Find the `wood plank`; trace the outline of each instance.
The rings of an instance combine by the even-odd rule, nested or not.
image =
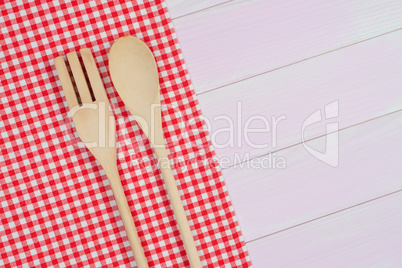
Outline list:
[[[235,1],[180,18],[173,21],[175,28],[196,92],[199,93],[271,70],[308,58],[398,29],[402,28],[402,1],[386,0],[382,1],[372,0],[341,0],[337,1],[303,0],[287,1],[244,0]],[[173,6],[170,10],[175,14]]]
[[[290,146],[301,142],[303,122],[313,113],[319,109],[323,110],[326,105],[338,100],[339,106],[339,116],[335,119],[341,129],[397,110],[402,109],[402,95],[400,94],[402,86],[402,30],[389,34],[336,51],[250,79],[227,86],[198,96],[201,108],[205,116],[211,124],[211,136],[217,155],[230,160],[228,166],[232,163],[237,153],[242,159],[248,152],[251,157],[258,156]],[[248,135],[249,141],[244,134],[246,121],[256,115],[263,116],[270,123],[271,132],[253,133]],[[317,137],[326,133],[326,119],[305,128],[304,135],[306,139]],[[231,138],[230,132],[223,129],[229,127],[228,119],[232,119],[234,128],[233,143],[229,146],[224,146]],[[251,128],[264,128],[262,120],[254,120],[251,124]],[[273,116],[279,118],[286,115],[286,120],[279,121],[275,132]],[[238,103],[241,103],[242,120],[238,119]],[[263,145],[268,144],[267,148],[258,148],[253,145]],[[226,115],[226,119],[218,117]]]
[[[402,267],[401,248],[402,244],[402,193],[399,192],[365,204],[283,232],[247,244],[254,267]]]
[[[187,15],[201,10],[205,10],[206,8],[210,8],[223,3],[229,2],[231,0],[201,0],[203,1],[197,0],[168,0],[166,1],[170,15],[173,19],[179,17]]]
[[[402,110],[395,113],[349,128],[339,132],[339,166],[334,168],[321,162],[308,153],[302,145],[293,146],[276,153],[277,163],[280,158],[286,159],[286,169],[281,169],[276,166],[268,167],[268,157],[266,157],[265,168],[258,168],[258,165],[250,166],[237,166],[223,171],[223,175],[246,241],[249,241],[334,212],[397,190],[402,189],[402,169],[401,162],[402,142]],[[306,143],[312,147],[322,151],[327,137],[322,137]]]

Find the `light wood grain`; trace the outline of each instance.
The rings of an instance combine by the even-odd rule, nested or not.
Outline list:
[[[335,168],[327,165],[316,159],[306,151],[302,144],[276,152],[276,159],[280,157],[286,159],[287,167],[283,169],[273,168],[269,169],[244,167],[239,166],[222,171],[246,241],[252,240],[345,208],[394,191],[402,188],[402,167],[400,163],[402,128],[402,111],[340,131],[339,137],[339,165]],[[310,146],[319,150],[323,150],[326,137],[322,137],[306,143]]]
[[[247,244],[254,267],[402,267],[402,261],[400,251],[402,243],[402,193],[399,192],[365,204],[292,229],[285,232],[279,233]]]
[[[402,108],[402,95],[400,94],[402,86],[402,50],[400,46],[402,42],[402,30],[386,35],[281,69],[207,93],[199,95],[200,106],[205,116],[212,125],[212,137],[218,157],[226,157],[233,160],[238,153],[242,158],[248,152],[251,157],[261,155],[302,142],[302,123],[315,111],[334,101],[339,101],[339,115],[337,120],[341,129],[397,110]],[[277,125],[276,138],[273,138],[275,131],[249,134],[250,146],[242,133],[246,120],[255,115],[264,116],[270,122],[272,131],[273,123],[272,116],[279,117],[284,115],[287,119],[280,121]],[[305,138],[308,139],[325,134],[327,120],[309,126],[304,132]],[[228,124],[227,120],[219,119],[222,114],[233,120],[235,130],[233,146],[219,147],[230,139],[230,133],[226,131],[218,134],[214,134],[217,130],[227,128]],[[255,120],[251,126],[257,128],[263,128],[262,120]],[[240,123],[237,106],[241,103],[242,119]],[[270,144],[265,148],[257,148],[253,145]],[[242,144],[237,143],[240,135]],[[242,131],[237,130],[242,125]]]
[[[212,124],[212,132],[228,125],[226,120],[212,120],[223,115],[233,119],[236,128],[237,118],[236,107],[240,100],[243,110],[243,122],[252,115],[262,115],[270,119],[272,115],[286,115],[287,119],[279,123],[277,145],[272,146],[272,133],[251,134],[251,140],[257,143],[270,142],[269,148],[258,149],[247,146],[243,138],[241,146],[221,148],[215,147],[218,157],[227,157],[233,161],[235,154],[257,156],[278,150],[276,157],[286,157],[287,169],[256,169],[236,166],[222,171],[246,240],[251,258],[255,267],[283,267],[301,266],[312,267],[401,266],[400,249],[402,236],[400,211],[401,193],[396,197],[386,197],[352,208],[351,207],[402,189],[401,169],[400,165],[402,112],[394,112],[402,108],[400,89],[402,85],[402,32],[397,30],[402,28],[402,1],[321,1],[315,0],[290,2],[255,0],[234,1],[209,8],[180,5],[178,0],[167,0],[171,14],[179,14],[173,22],[203,112]],[[325,123],[338,121],[340,128],[350,127],[340,132],[340,146],[339,167],[332,168],[312,157],[300,144],[302,123],[313,112],[336,100],[339,102],[339,118],[311,125],[305,133],[307,139],[325,135]],[[307,143],[322,150],[327,137],[322,137]],[[229,135],[222,133],[216,136],[219,143],[226,142]],[[253,125],[261,128],[260,121]],[[237,128],[234,135],[239,135]]]
[[[177,19],[173,21],[175,28],[196,92],[201,93],[225,85],[305,59],[395,30],[402,27],[402,1],[355,0],[327,1],[312,0],[304,1],[300,0],[291,2],[285,1],[245,0],[231,2]],[[174,14],[174,7],[169,10]]]
[[[168,8],[170,15],[173,19],[197,12],[201,11],[199,10],[204,10],[208,8],[211,8],[224,3],[230,2],[230,0],[201,0],[203,1],[197,0],[167,0],[166,2],[168,6]]]

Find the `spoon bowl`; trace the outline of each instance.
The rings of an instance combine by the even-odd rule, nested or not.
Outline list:
[[[157,66],[153,54],[143,41],[137,38],[130,36],[126,36],[118,39],[112,46],[109,53],[109,67],[111,78],[116,89],[129,111],[134,115],[142,117],[147,121],[151,119],[151,104],[160,104],[160,98]]]

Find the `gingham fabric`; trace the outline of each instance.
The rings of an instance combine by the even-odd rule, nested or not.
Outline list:
[[[189,265],[173,214],[151,146],[129,114],[110,81],[107,65],[107,55],[112,42],[125,35],[137,36],[149,46],[155,55],[159,70],[164,131],[170,158],[174,160],[174,172],[202,262],[207,267],[250,267],[251,263],[222,176],[213,160],[214,155],[195,95],[165,3],[160,1],[111,1],[76,3],[65,3],[46,1],[8,1],[0,5],[0,64],[1,133],[0,176],[0,267],[131,267],[136,266],[107,177],[99,164],[76,136],[63,92],[54,67],[53,58],[84,47],[91,48],[99,68],[117,121],[118,165],[122,182],[150,267],[188,267]]]

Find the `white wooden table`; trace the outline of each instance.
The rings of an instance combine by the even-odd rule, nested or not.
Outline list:
[[[278,0],[166,0],[202,111],[211,125],[212,140],[218,157],[229,162],[221,167],[254,267],[302,266],[315,267],[337,266],[358,267],[374,266],[401,267],[402,261],[402,120],[402,2],[397,0],[282,1]],[[312,155],[307,149],[323,151],[327,141],[338,141],[337,150],[328,152],[335,162],[330,165]],[[271,124],[268,130],[250,134],[248,140],[242,134],[247,118],[258,118],[250,123],[249,127],[261,129]],[[302,131],[302,126],[317,110],[322,119],[311,124]],[[271,156],[285,160],[285,168],[268,163]],[[287,117],[277,124],[276,132],[272,131],[272,118]],[[218,131],[230,127],[227,118],[232,119],[234,133]],[[265,167],[250,167],[250,161],[265,162]],[[233,144],[223,146],[232,137]],[[259,148],[246,142],[259,145],[268,144]],[[247,155],[250,159],[239,163]],[[239,104],[242,113],[239,119]]]

